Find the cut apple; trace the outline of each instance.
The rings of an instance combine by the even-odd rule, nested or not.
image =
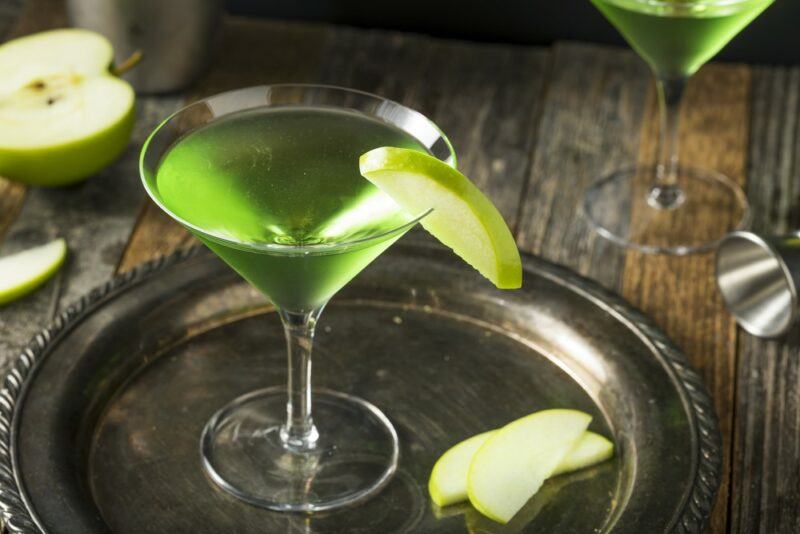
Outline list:
[[[469,500],[477,510],[494,521],[506,524],[540,488],[544,481],[552,475],[586,430],[591,420],[590,415],[574,410],[545,410],[517,420],[496,431],[475,453],[468,471],[467,486]]]
[[[455,169],[436,158],[418,151],[391,147],[380,147],[363,154],[360,159],[360,171],[363,176],[387,194],[411,214],[420,214],[433,209],[420,223],[429,232],[501,289],[512,289],[521,287],[522,275],[520,255],[513,237],[501,214],[488,198],[467,178]]]
[[[56,272],[63,263],[66,256],[67,247],[64,239],[57,239],[47,244],[10,255],[0,259],[0,304],[8,303],[32,291],[46,281]]]
[[[614,444],[608,439],[593,432],[587,431],[581,437],[575,445],[561,462],[551,476],[555,476],[568,473],[588,467],[604,461],[612,457],[614,453]]]
[[[441,456],[434,466],[430,477],[428,487],[431,498],[437,506],[442,507],[467,500],[467,475],[470,464],[475,453],[496,431],[490,431],[469,438],[459,443],[448,450]]]
[[[496,431],[489,431],[464,440],[446,451],[435,464],[429,480],[429,493],[436,506],[443,507],[467,500],[468,496],[467,487],[467,477],[470,464],[475,453]],[[606,460],[612,457],[614,448],[613,443],[604,437],[587,430],[560,463],[551,476],[559,475],[588,467]]]
[[[133,126],[135,94],[129,84],[111,75],[109,69],[114,53],[109,42],[99,34],[82,29],[61,29],[36,34],[12,40],[0,46],[0,175],[18,181],[34,185],[53,186],[77,182],[95,173],[116,159],[128,144]]]
[[[518,534],[522,532],[550,532],[533,523],[541,512],[548,507],[551,503],[562,491],[566,493],[572,483],[592,477],[591,471],[579,471],[571,477],[557,477],[549,479],[532,498],[528,500],[519,512],[505,525],[501,525],[483,515],[470,506],[464,511],[465,525],[469,533],[494,534]],[[562,502],[570,502],[570,497],[564,494]],[[457,505],[449,508],[459,508]]]

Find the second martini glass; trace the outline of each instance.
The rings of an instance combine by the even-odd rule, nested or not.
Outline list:
[[[746,197],[738,185],[721,173],[679,165],[678,138],[680,108],[687,80],[774,0],[591,0],[631,45],[648,63],[656,76],[660,111],[660,145],[657,164],[652,167],[643,166],[615,171],[593,184],[585,195],[584,210],[601,235],[621,245],[647,252],[683,254],[704,250],[714,245],[731,230],[746,223],[748,208]]]
[[[151,198],[273,302],[284,325],[288,349],[287,386],[254,391],[234,400],[211,417],[201,436],[201,453],[206,474],[221,488],[252,504],[273,510],[313,512],[332,509],[361,501],[384,487],[396,469],[399,449],[396,432],[387,417],[373,405],[348,393],[311,389],[311,356],[315,326],[328,299],[426,214],[409,214],[359,174],[358,158],[362,153],[382,145],[421,150],[455,166],[455,155],[447,138],[431,121],[415,111],[383,98],[347,89],[308,85],[273,85],[238,90],[202,100],[174,114],[157,128],[143,147],[140,168],[144,185]]]

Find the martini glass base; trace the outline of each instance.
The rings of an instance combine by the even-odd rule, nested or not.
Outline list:
[[[312,449],[304,451],[293,450],[283,444],[281,430],[286,418],[286,388],[276,387],[252,392],[236,399],[216,413],[207,424],[201,437],[201,454],[206,473],[223,490],[255,506],[279,511],[296,512],[312,512],[330,510],[358,503],[374,495],[387,484],[396,470],[399,452],[397,435],[388,418],[373,405],[357,397],[326,390],[314,390],[312,400],[316,427],[319,435]]]
[[[679,167],[676,182],[669,187],[653,189],[654,178],[656,170],[654,166],[641,166],[620,170],[607,175],[590,186],[584,198],[584,212],[600,235],[618,245],[648,253],[683,255],[712,249],[727,233],[745,227],[748,217],[748,202],[742,189],[727,177],[714,171],[689,167]]]

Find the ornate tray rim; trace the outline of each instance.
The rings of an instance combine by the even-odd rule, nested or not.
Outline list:
[[[523,264],[535,263],[539,271],[555,282],[571,288],[617,316],[663,357],[664,362],[670,366],[691,408],[690,419],[694,424],[699,448],[694,483],[670,531],[676,534],[698,533],[703,530],[711,513],[721,481],[722,471],[721,437],[713,404],[700,377],[682,353],[650,319],[618,295],[602,287],[594,281],[567,268],[531,254],[523,254]],[[21,354],[11,362],[4,378],[0,392],[0,517],[6,530],[14,534],[36,534],[41,532],[23,495],[18,476],[13,444],[15,437],[15,422],[17,402],[33,376],[32,372],[62,335],[89,314],[107,298],[140,282],[175,264],[197,255],[205,247],[197,245],[142,264],[93,289],[63,311],[46,327],[33,337]],[[403,244],[402,246],[427,246],[418,244]]]

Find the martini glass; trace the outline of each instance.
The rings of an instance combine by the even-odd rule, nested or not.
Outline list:
[[[741,188],[727,177],[717,172],[679,165],[678,134],[681,102],[688,79],[769,5],[774,0],[591,0],[637,52],[647,61],[656,76],[660,111],[660,145],[657,164],[618,170],[604,177],[590,187],[584,201],[584,210],[601,235],[623,246],[655,253],[685,254],[709,249],[731,230],[745,225],[749,205]]]
[[[341,88],[307,85],[271,85],[237,90],[202,100],[172,115],[153,132],[143,147],[140,168],[145,190],[162,209],[190,231],[273,303],[284,325],[288,350],[287,385],[254,391],[230,402],[210,418],[201,435],[201,454],[205,472],[220,488],[254,505],[274,510],[311,512],[333,509],[362,501],[380,490],[390,479],[398,463],[398,438],[388,418],[369,402],[346,393],[311,388],[311,357],[315,326],[326,303],[342,287],[426,214],[409,214],[359,174],[358,156],[380,145],[419,149],[455,166],[455,154],[447,138],[430,120],[409,108],[377,96]]]

